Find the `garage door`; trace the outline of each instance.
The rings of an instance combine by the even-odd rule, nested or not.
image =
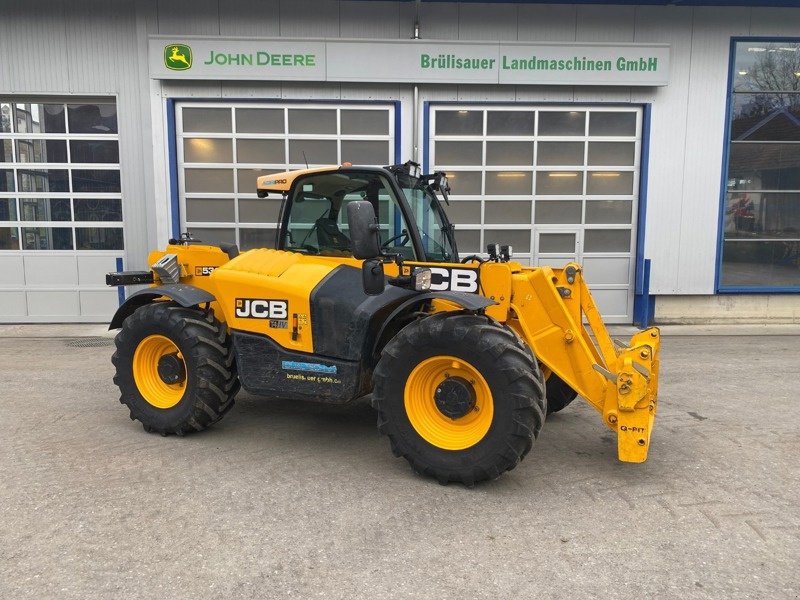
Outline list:
[[[395,104],[317,104],[187,103],[176,105],[176,123],[181,229],[206,242],[237,242],[242,249],[274,246],[280,200],[273,197],[259,200],[256,195],[256,178],[261,175],[299,168],[338,164],[346,161],[354,164],[383,166],[393,163],[395,158]]]
[[[105,286],[105,273],[116,269],[124,250],[116,104],[111,100],[48,99],[40,102],[0,97],[0,322],[34,322],[107,321],[118,306],[118,292]]]
[[[642,111],[638,107],[520,106],[432,105],[430,112],[429,139],[429,163],[433,169],[446,171],[451,179],[452,199],[448,212],[455,225],[461,255],[482,251],[488,243],[511,243],[516,258],[525,264],[561,266],[572,259],[582,263],[600,309],[608,322],[627,323],[632,322],[637,218],[641,145]]]

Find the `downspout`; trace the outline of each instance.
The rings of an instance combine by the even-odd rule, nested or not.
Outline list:
[[[413,144],[412,155],[412,160],[418,164],[422,164],[422,159],[419,146],[419,86],[414,83],[413,92],[413,107],[412,126],[413,130],[412,135]],[[419,12],[421,0],[416,0],[415,5],[415,16],[413,34],[411,39],[415,40],[420,39],[420,33]]]

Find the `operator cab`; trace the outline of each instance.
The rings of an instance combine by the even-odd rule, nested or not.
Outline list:
[[[403,259],[433,262],[457,262],[457,253],[452,228],[434,192],[438,179],[421,177],[407,165],[383,168],[359,167],[334,167],[327,170],[317,169],[297,176],[283,193],[285,197],[277,249],[322,256],[353,257],[347,219],[347,205],[354,201],[368,201],[372,206],[378,221],[381,253]]]

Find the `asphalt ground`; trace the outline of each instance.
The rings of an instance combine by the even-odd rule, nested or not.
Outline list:
[[[615,439],[588,405],[578,401],[547,422],[532,452],[515,470],[474,489],[438,483],[415,475],[404,461],[393,457],[366,401],[338,408],[240,395],[233,411],[209,431],[181,438],[146,434],[138,422],[131,422],[112,383],[111,346],[74,347],[75,339],[0,337],[0,598],[636,598],[797,598],[800,591],[800,419],[798,415],[800,335],[734,337],[716,336],[663,337],[660,405],[648,461],[641,465],[617,463]]]

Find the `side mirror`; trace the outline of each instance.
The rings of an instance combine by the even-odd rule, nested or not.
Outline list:
[[[350,201],[347,207],[347,213],[352,254],[356,259],[372,259],[380,256],[379,228],[372,204],[367,201]]]
[[[362,283],[365,294],[372,296],[382,294],[385,288],[384,266],[382,260],[373,258],[364,261],[362,268]]]

